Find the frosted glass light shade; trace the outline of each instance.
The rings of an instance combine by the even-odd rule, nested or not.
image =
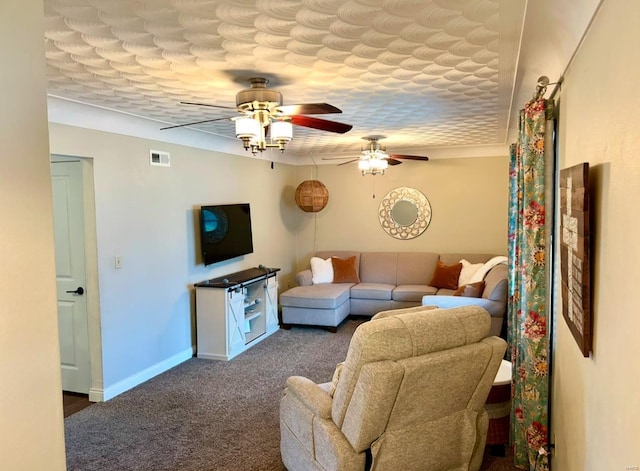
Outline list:
[[[388,162],[386,159],[382,159],[374,157],[368,158],[361,158],[358,162],[358,167],[363,175],[372,174],[370,175],[384,174],[384,172],[388,167]]]
[[[292,126],[291,122],[285,121],[273,121],[270,126],[270,133],[272,141],[283,141],[287,142],[291,140],[293,136],[292,133]]]
[[[252,118],[236,118],[235,121],[236,133],[236,137],[240,139],[255,139],[259,136],[260,132],[260,123],[256,120]]]
[[[372,159],[370,162],[370,166],[373,168],[380,170],[384,170],[388,168],[388,161],[385,159]]]

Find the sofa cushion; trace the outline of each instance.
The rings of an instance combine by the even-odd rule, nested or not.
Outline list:
[[[360,268],[359,275],[361,283],[375,283],[397,285],[397,273],[398,253],[376,252],[363,252],[360,257]]]
[[[446,265],[442,262],[438,261],[434,274],[429,284],[434,287],[439,288],[445,288],[454,290],[458,288],[458,279],[463,265],[459,262],[453,265]]]
[[[350,294],[351,298],[360,299],[390,300],[392,297],[392,292],[396,285],[380,283],[359,283],[351,287]]]
[[[360,283],[356,268],[356,257],[352,256],[345,260],[337,257],[331,257],[331,261],[333,268],[333,283]]]
[[[471,283],[460,286],[454,293],[453,295],[456,296],[472,297],[477,298],[481,297],[485,286],[485,281],[478,281],[480,282]]]
[[[349,289],[353,284],[343,283],[345,284],[321,284],[310,286],[298,286],[290,289],[281,294],[280,299],[280,304],[284,306],[310,308],[319,308],[334,309],[349,300]]]
[[[439,254],[422,252],[412,253],[408,252],[398,254],[396,285],[428,285],[431,278],[434,272],[439,258]]]
[[[421,302],[423,296],[425,295],[436,294],[437,289],[431,286],[425,284],[423,285],[418,285],[409,284],[405,285],[398,285],[392,292],[392,300],[398,301]]]

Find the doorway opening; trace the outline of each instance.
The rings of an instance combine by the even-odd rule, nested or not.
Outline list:
[[[100,318],[94,186],[93,179],[93,159],[52,154],[51,159],[51,171],[54,211],[54,230],[56,261],[56,275],[61,364],[62,387],[64,392],[69,394],[65,402],[85,396],[86,402],[101,402],[103,398],[101,325]]]

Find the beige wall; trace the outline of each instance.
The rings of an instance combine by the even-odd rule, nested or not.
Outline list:
[[[95,197],[102,353],[103,393],[107,399],[149,378],[148,371],[159,373],[191,356],[195,338],[194,283],[259,265],[280,268],[284,285],[295,264],[295,234],[297,226],[297,211],[291,190],[295,175],[294,166],[277,164],[272,170],[269,161],[232,155],[116,134],[50,123],[51,153],[90,159],[93,165]],[[200,205],[249,203],[251,207],[254,253],[205,267],[201,260],[198,230]],[[170,152],[171,167],[153,167],[149,165],[149,149]],[[114,256],[121,256],[122,268],[114,268]]]
[[[65,464],[56,300],[52,208],[48,145],[42,6],[41,2],[25,2],[18,0],[3,0],[0,5],[0,56],[3,62],[0,77],[0,141],[2,148],[0,158],[0,317],[0,437],[0,468],[10,470],[64,470]]]
[[[433,159],[428,162],[406,161],[400,165],[390,167],[383,176],[361,176],[356,164],[342,165],[321,165],[317,167],[301,167],[298,171],[298,183],[308,179],[317,179],[324,183],[329,192],[329,202],[326,208],[318,213],[301,213],[298,253],[303,265],[314,251],[328,249],[342,249],[376,251],[428,251],[444,253],[459,252],[476,252],[506,254],[507,243],[508,156],[484,158]],[[389,191],[400,186],[416,188],[426,196],[432,207],[432,222],[423,234],[413,240],[398,240],[388,235],[382,228],[378,219],[378,209],[381,201]]]
[[[557,314],[557,334],[553,373],[552,424],[556,447],[553,469],[564,471],[639,469],[640,463],[640,344],[640,320],[637,296],[640,273],[640,223],[637,215],[640,198],[640,121],[637,113],[640,108],[638,46],[640,42],[640,3],[623,0],[606,0],[567,74],[560,95],[560,169],[582,162],[589,162],[594,226],[592,232],[593,352],[589,358],[583,358],[561,314]]]

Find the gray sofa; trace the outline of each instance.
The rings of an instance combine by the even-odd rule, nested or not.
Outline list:
[[[484,276],[485,286],[481,296],[477,298],[453,296],[455,290],[438,288],[429,285],[439,260],[448,265],[453,265],[464,259],[474,264],[487,262],[495,256],[491,254],[442,254],[423,252],[377,252],[321,251],[314,255],[321,258],[337,257],[343,259],[355,256],[359,283],[333,283],[313,284],[311,268],[304,270],[295,276],[296,286],[287,290],[279,296],[282,311],[281,326],[286,329],[294,325],[324,326],[333,332],[348,315],[372,316],[381,311],[424,305],[431,305],[444,308],[472,305],[478,305],[487,310],[491,316],[491,335],[500,335],[506,310],[507,290],[507,265],[497,264]]]

